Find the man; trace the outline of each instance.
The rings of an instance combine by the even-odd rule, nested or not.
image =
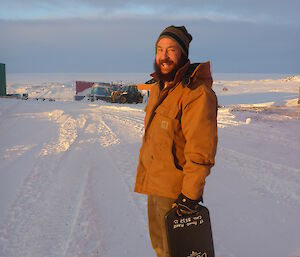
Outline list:
[[[135,192],[148,194],[148,213],[149,229],[152,245],[158,257],[169,257],[164,220],[164,216],[173,206],[177,206],[179,212],[183,214],[193,212],[196,205],[202,198],[206,178],[209,174],[211,168],[214,164],[217,142],[217,100],[212,88],[212,80],[209,62],[197,64],[190,64],[188,57],[189,47],[192,37],[183,26],[179,27],[169,26],[160,34],[156,43],[156,54],[152,84],[150,95],[145,111],[145,131],[138,162]]]

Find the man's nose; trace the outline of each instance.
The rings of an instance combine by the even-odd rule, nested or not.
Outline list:
[[[169,51],[165,50],[163,51],[162,52],[162,56],[164,59],[168,58],[168,52]]]

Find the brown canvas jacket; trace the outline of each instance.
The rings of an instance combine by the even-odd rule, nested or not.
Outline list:
[[[217,145],[217,99],[212,87],[212,79],[209,62],[197,64],[191,64],[189,63],[182,68],[184,74],[176,84],[177,73],[175,78],[174,83],[161,90],[158,81],[152,85],[150,96],[146,107],[145,124],[145,131],[139,157],[135,188],[135,192],[146,194],[151,194],[176,199],[181,192],[191,199],[199,199],[203,193],[205,182],[205,178],[209,175],[211,167],[214,165],[214,161]]]

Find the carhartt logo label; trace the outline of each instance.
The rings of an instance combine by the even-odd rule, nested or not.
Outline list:
[[[161,128],[166,129],[168,129],[168,122],[163,120],[161,123]]]
[[[207,257],[207,253],[204,253],[192,251],[192,253],[186,257]]]

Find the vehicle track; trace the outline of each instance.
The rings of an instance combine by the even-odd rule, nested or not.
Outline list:
[[[126,132],[131,134],[132,136],[137,137],[142,137],[144,133],[144,127],[143,120],[137,119],[127,116],[120,116],[106,113],[102,116],[106,119],[109,120],[114,123],[117,124],[119,123],[122,127],[124,130],[126,127]]]
[[[140,213],[137,207],[137,202],[134,197],[133,188],[128,189],[126,173],[127,161],[130,154],[127,147],[123,148],[124,142],[117,130],[99,107],[88,113],[88,125],[85,132],[92,137],[89,140],[89,148],[94,150],[88,165],[90,169],[90,179],[91,183],[87,186],[87,206],[82,205],[81,212],[83,216],[86,216],[85,222],[77,218],[76,227],[75,231],[69,244],[70,248],[67,252],[66,256],[106,256],[106,257],[123,255],[126,256],[141,255],[144,249],[136,249],[132,246],[138,242],[146,244],[145,238],[146,220],[145,207],[144,213]],[[82,223],[88,223],[90,228],[90,233],[82,232]],[[128,228],[138,225],[139,229],[135,228],[135,235]],[[92,235],[97,231],[100,232],[99,240],[95,240],[96,237]],[[90,216],[87,215],[88,210],[92,210]],[[117,246],[114,242],[119,242]],[[86,242],[85,246],[82,242]],[[89,240],[84,239],[89,238]]]
[[[146,226],[145,220],[146,214],[146,198],[133,192],[135,183],[136,170],[138,159],[140,145],[142,140],[143,128],[144,127],[143,122],[138,116],[137,118],[128,115],[124,117],[116,114],[112,112],[111,114],[106,113],[103,115],[103,119],[106,124],[114,131],[120,140],[120,144],[116,147],[112,146],[109,150],[112,155],[118,156],[122,156],[122,158],[116,157],[113,162],[114,166],[127,189],[128,194],[131,196],[131,201],[134,205],[139,211],[140,221]],[[127,136],[129,132],[133,136],[131,137]]]
[[[237,167],[233,170],[235,170],[241,174],[241,176],[245,176],[249,179],[254,180],[258,191],[258,193],[269,193],[275,197],[275,199],[299,205],[300,203],[300,170],[282,165],[272,162],[268,161],[246,154],[224,147],[220,146],[218,150],[218,157],[221,162],[226,165],[230,167]]]
[[[72,168],[71,155],[72,150],[78,142],[78,135],[70,144],[69,148],[59,154],[54,154],[42,155],[35,165],[31,172],[26,178],[19,192],[17,197],[10,210],[6,220],[3,224],[0,230],[0,256],[6,257],[15,256],[45,256],[49,254],[52,256],[61,256],[62,251],[70,225],[69,222],[73,216],[73,204],[76,203],[76,197],[79,186],[82,182],[84,173]],[[79,134],[84,130],[84,126],[76,128]],[[63,125],[67,124],[71,117],[66,117]],[[65,127],[66,130],[74,128]],[[58,120],[63,116],[57,116]]]

